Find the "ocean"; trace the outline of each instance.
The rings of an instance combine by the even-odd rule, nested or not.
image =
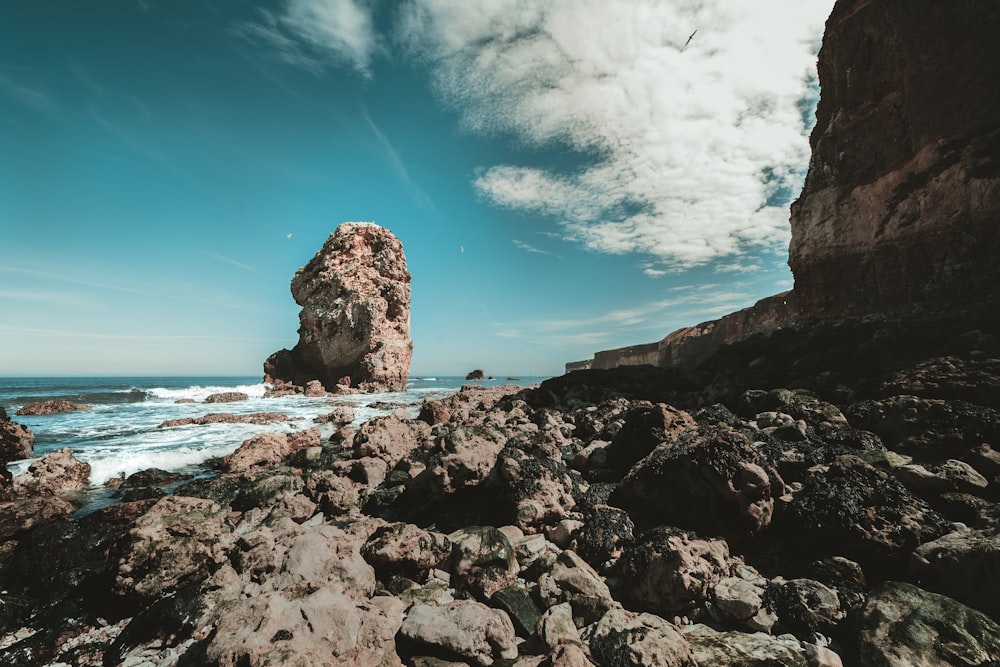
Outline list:
[[[298,431],[314,427],[313,418],[330,413],[338,405],[352,405],[356,413],[355,427],[367,420],[405,406],[415,417],[424,398],[439,398],[458,391],[468,381],[458,376],[410,377],[405,392],[364,394],[317,398],[298,396],[264,398],[267,386],[257,377],[0,377],[0,403],[11,419],[28,427],[35,435],[33,458],[7,464],[13,475],[25,471],[30,463],[49,452],[69,446],[77,458],[92,465],[90,483],[98,487],[108,480],[152,468],[198,475],[207,472],[206,461],[232,453],[245,440],[258,433]],[[256,412],[276,412],[286,414],[288,421],[260,425],[227,423],[157,428],[164,421],[216,413],[246,414]],[[43,416],[21,416],[14,414],[26,403],[52,399],[91,405],[91,409]],[[245,392],[250,398],[244,401],[204,404],[207,395],[229,391]],[[476,383],[488,386],[502,384],[532,385],[542,381],[541,377],[502,378]]]

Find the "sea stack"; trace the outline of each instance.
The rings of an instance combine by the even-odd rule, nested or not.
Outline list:
[[[405,390],[412,353],[412,342],[409,331],[411,287],[402,244],[389,230],[370,222],[345,222],[339,226],[316,255],[296,273],[291,282],[291,294],[300,307],[299,343],[291,350],[283,349],[271,355],[264,364],[265,381],[280,385],[303,386],[316,379],[329,392],[357,390],[368,392]]]

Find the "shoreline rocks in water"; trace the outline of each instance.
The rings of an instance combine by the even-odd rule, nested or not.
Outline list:
[[[84,404],[78,404],[65,400],[45,400],[25,404],[16,413],[16,415],[32,416],[56,414],[81,410],[89,410],[92,406]]]
[[[405,391],[412,352],[410,333],[410,277],[401,243],[390,231],[373,223],[350,222],[341,224],[312,259],[296,273],[291,283],[292,295],[300,306],[299,341],[292,350],[285,349],[272,354],[264,363],[265,381],[274,384],[273,394],[303,393],[320,397],[326,392],[341,394],[354,392]]]

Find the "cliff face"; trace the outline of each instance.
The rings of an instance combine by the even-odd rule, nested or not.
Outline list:
[[[412,351],[410,335],[410,278],[401,243],[390,231],[371,223],[345,223],[339,226],[309,263],[298,271],[291,282],[291,290],[296,302],[301,306],[298,344],[291,350],[282,350],[270,356],[264,365],[265,381],[301,385],[316,379],[329,391],[358,388],[364,391],[405,391]]]
[[[984,292],[996,294],[1000,285],[1000,121],[1000,4],[990,0],[947,3],[930,0],[839,0],[829,18],[818,63],[821,97],[811,141],[812,157],[804,189],[791,211],[792,238],[789,258],[802,315],[811,318],[906,310],[915,303],[946,304],[981,299]]]
[[[793,293],[767,299],[742,311],[672,333],[660,342],[655,360],[633,354],[639,346],[596,353],[595,369],[646,362],[665,367],[694,367],[724,344],[737,342],[749,336],[816,321],[868,315],[902,316],[917,309],[943,311],[1000,298],[1000,85],[1000,3],[990,0],[947,3],[934,0],[838,0],[828,19],[817,66],[821,93],[811,140],[812,156],[803,192],[792,206],[789,263],[795,278]]]

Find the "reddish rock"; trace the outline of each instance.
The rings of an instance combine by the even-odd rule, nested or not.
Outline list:
[[[348,377],[350,386],[367,391],[405,391],[412,351],[409,329],[410,279],[401,243],[388,230],[371,223],[352,222],[341,224],[311,261],[297,272],[291,283],[292,296],[301,307],[299,341],[293,349],[276,352],[264,363],[265,381],[274,383],[289,382],[300,386],[317,379],[326,390],[335,390]]]
[[[211,394],[204,399],[204,403],[216,403],[235,402],[248,400],[249,398],[248,394],[241,392],[221,392],[219,393]]]
[[[0,468],[9,461],[23,459],[29,457],[33,448],[34,436],[28,428],[9,419],[5,410],[0,407]]]
[[[137,595],[150,600],[154,600],[204,579],[227,560],[227,550],[234,538],[225,524],[227,510],[210,500],[179,496],[167,496],[160,500],[135,521],[134,527],[115,545],[112,569],[115,578],[114,589],[120,594]]]
[[[391,575],[399,575],[416,580],[423,580],[429,571],[446,565],[452,553],[452,544],[445,535],[425,530],[411,524],[397,523],[376,530],[361,550],[364,559],[374,567],[377,575],[384,580],[388,580]]]
[[[15,415],[46,415],[90,409],[93,406],[82,404],[77,404],[64,400],[46,400],[26,404],[17,411]]]
[[[696,424],[689,414],[665,404],[642,405],[632,410],[626,417],[624,424],[609,446],[607,453],[607,461],[610,466],[626,470],[651,452],[661,443],[671,441],[684,430],[695,428]]]
[[[513,624],[506,613],[471,600],[459,600],[444,606],[416,605],[411,608],[400,629],[401,635],[414,642],[450,652],[479,665],[491,665],[500,659],[512,659],[517,657],[517,642]]]
[[[245,471],[258,466],[264,466],[279,463],[295,451],[320,444],[320,436],[318,426],[304,431],[286,434],[282,433],[265,433],[259,434],[243,442],[236,451],[222,459],[222,466],[229,471]]]
[[[431,429],[425,422],[401,418],[395,414],[370,420],[361,426],[353,441],[355,454],[360,457],[377,457],[383,459],[391,468],[414,449],[419,447],[430,437]]]
[[[344,425],[349,424],[355,420],[356,416],[356,411],[352,406],[346,405],[336,406],[334,410],[327,414],[314,418],[314,423],[328,423],[336,425]]]
[[[709,665],[713,663],[696,663],[691,653],[691,648],[685,638],[674,625],[662,618],[648,613],[636,613],[617,607],[608,611],[594,627],[590,635],[589,644],[593,658],[599,665],[616,665],[629,666],[656,665],[664,667],[694,667],[699,664]]]
[[[270,423],[287,421],[288,417],[282,413],[262,412],[260,413],[241,414],[219,413],[211,413],[201,417],[189,418],[182,418],[164,421],[156,428],[167,428],[188,425],[203,425],[219,423],[244,423],[261,425]]]
[[[41,496],[55,496],[76,491],[87,485],[91,470],[90,465],[75,458],[68,447],[51,453],[30,465],[25,473],[13,478],[13,492],[16,497]]]

